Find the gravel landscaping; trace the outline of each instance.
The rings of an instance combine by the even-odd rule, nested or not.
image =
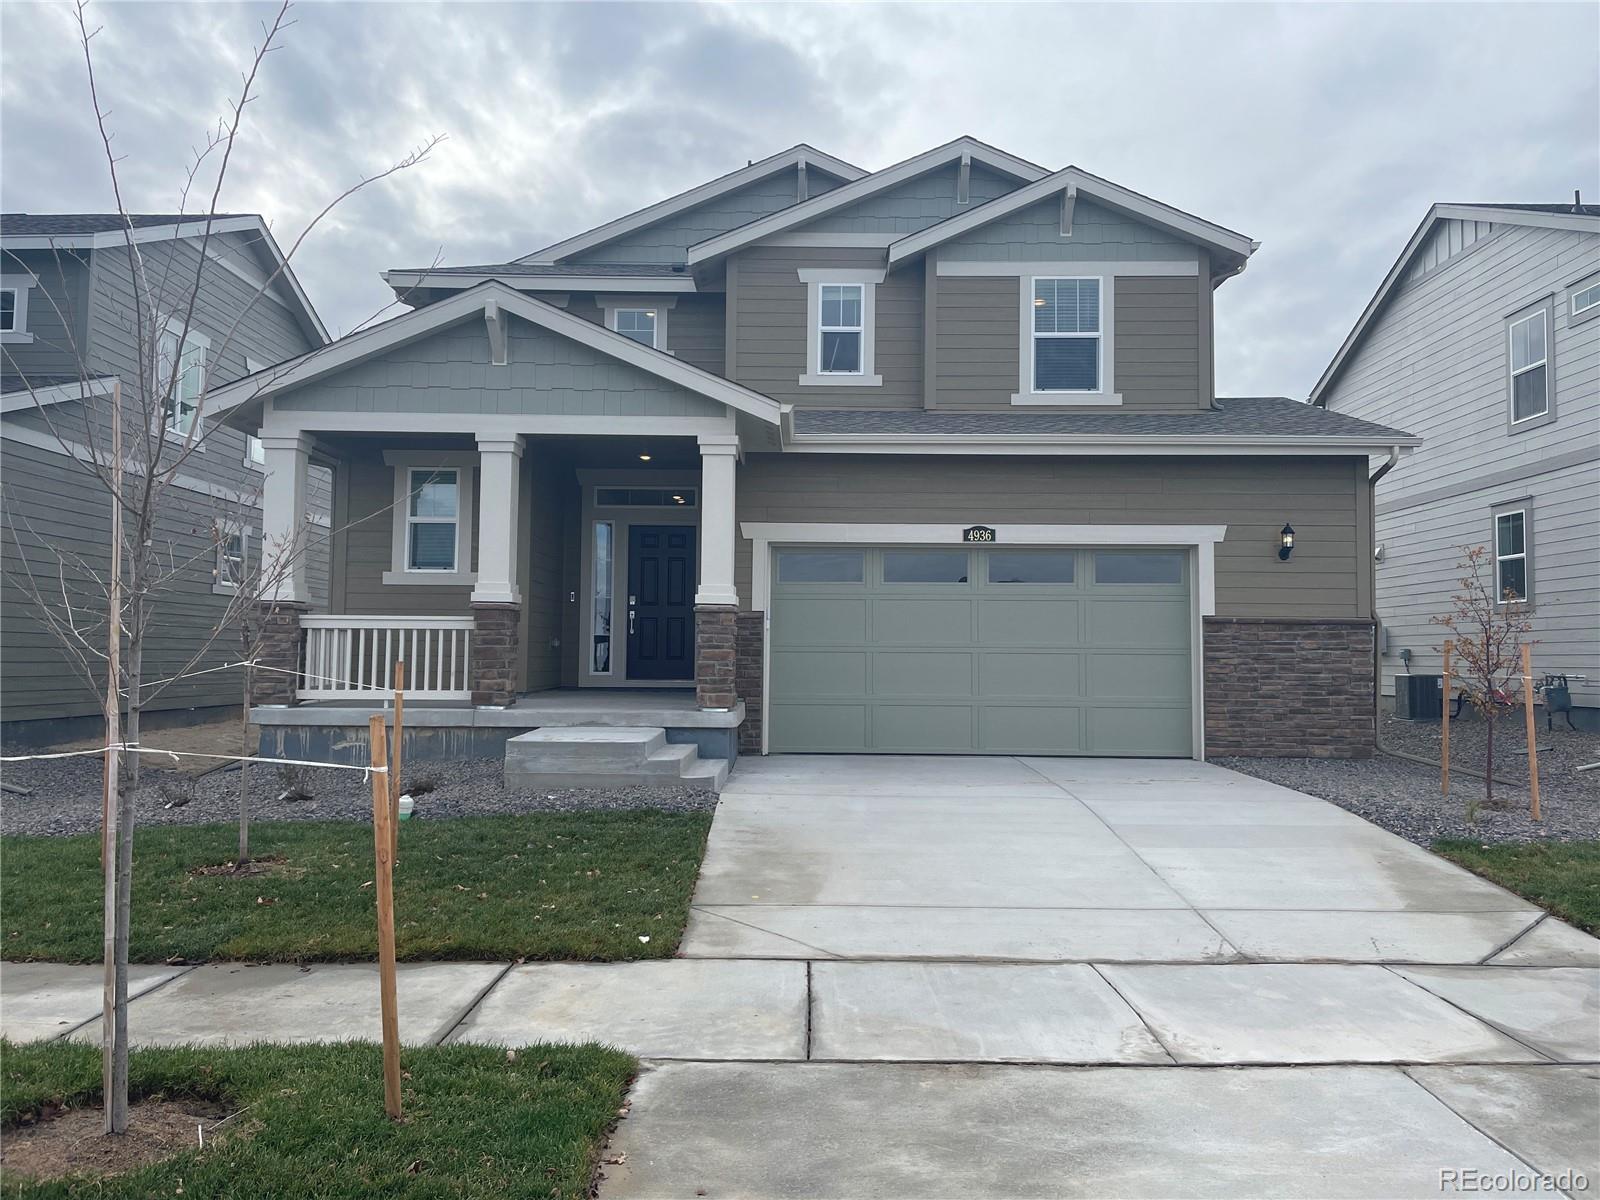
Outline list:
[[[1281,758],[1213,758],[1218,765],[1318,796],[1424,847],[1441,838],[1464,838],[1486,843],[1589,840],[1600,837],[1600,771],[1581,773],[1575,767],[1600,760],[1600,735],[1557,728],[1546,733],[1541,714],[1538,739],[1542,820],[1534,823],[1528,814],[1527,759],[1520,716],[1497,723],[1495,777],[1519,783],[1494,785],[1496,808],[1486,806],[1482,775],[1486,737],[1482,720],[1451,722],[1451,797],[1440,795],[1439,769],[1383,753],[1368,760]],[[1438,761],[1440,723],[1403,721],[1384,716],[1380,727],[1383,746]],[[1475,820],[1468,820],[1471,803],[1476,802]]]
[[[507,791],[502,778],[502,758],[418,762],[406,768],[405,784],[417,800],[413,820],[591,810],[655,809],[665,811],[711,811],[717,797],[707,790],[667,783],[605,788],[567,788],[532,791]],[[102,764],[95,757],[7,764],[5,783],[32,789],[32,795],[5,794],[0,829],[7,835],[66,835],[93,832],[101,828]],[[276,769],[258,764],[251,769],[252,821],[370,820],[372,791],[364,773],[335,769],[303,769],[298,780],[310,798],[279,798],[286,788]],[[151,768],[147,761],[135,800],[135,826],[195,825],[238,820],[238,770],[220,771],[198,779],[171,771]]]

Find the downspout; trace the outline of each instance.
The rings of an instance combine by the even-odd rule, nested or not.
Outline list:
[[[1376,485],[1397,463],[1400,456],[1400,447],[1396,445],[1390,448],[1387,459],[1369,478],[1369,511],[1372,515],[1374,530],[1374,553],[1369,556],[1367,568],[1370,573],[1369,595],[1373,598],[1374,631],[1373,666],[1374,690],[1373,726],[1375,746],[1380,752],[1393,755],[1397,753],[1383,744],[1382,735],[1381,685],[1382,667],[1381,624],[1377,614],[1376,595],[1376,558],[1375,549]]]

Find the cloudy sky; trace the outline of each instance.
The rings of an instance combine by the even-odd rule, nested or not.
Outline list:
[[[427,164],[352,199],[307,240],[296,269],[329,328],[349,330],[389,298],[377,275],[387,267],[507,260],[801,141],[874,169],[966,132],[1051,168],[1071,163],[1250,235],[1263,243],[1247,271],[1218,292],[1218,392],[1303,396],[1432,201],[1570,201],[1574,188],[1600,200],[1600,5],[1580,4],[768,5],[457,3],[445,5],[304,3],[265,68],[221,206],[264,213],[285,245],[331,196],[435,134],[447,135]],[[271,6],[99,2],[90,16],[102,29],[93,44],[131,208],[168,212],[176,203],[186,158],[233,94]],[[0,2],[0,202],[6,211],[104,211],[113,204],[68,7]]]

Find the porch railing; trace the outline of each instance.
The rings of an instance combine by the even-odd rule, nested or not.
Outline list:
[[[301,618],[304,639],[297,695],[301,700],[381,699],[392,689],[394,663],[405,662],[407,699],[464,700],[471,696],[471,656],[472,617],[404,617],[333,615],[306,615]]]

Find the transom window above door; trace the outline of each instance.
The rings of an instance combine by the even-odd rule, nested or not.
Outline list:
[[[602,486],[596,488],[594,500],[597,506],[610,507],[695,507],[697,500],[696,488],[689,487],[612,487]]]
[[[1102,342],[1101,283],[1099,278],[1058,277],[1033,279],[1033,391],[1038,392],[1099,392],[1101,388]]]

